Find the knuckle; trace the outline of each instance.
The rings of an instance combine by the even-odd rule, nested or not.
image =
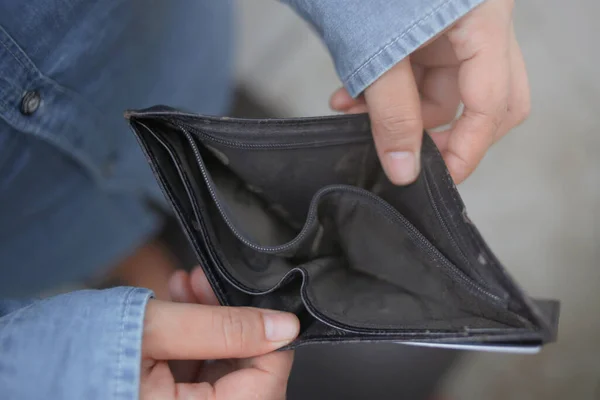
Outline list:
[[[507,116],[509,111],[509,107],[508,103],[505,98],[505,101],[503,101],[498,105],[497,110],[493,113],[492,118],[498,123],[502,123],[502,122]]]
[[[470,175],[476,167],[478,163],[473,163],[466,159],[464,156],[457,152],[452,151],[448,151],[445,157],[450,172],[456,184],[460,183]]]
[[[503,112],[502,109],[498,109],[496,112],[492,112],[470,111],[467,115],[471,118],[477,119],[481,121],[486,128],[486,131],[490,131],[493,133],[497,132],[501,127],[505,116],[507,108],[505,106]]]
[[[403,134],[408,134],[420,130],[421,123],[419,119],[411,117],[407,117],[400,115],[392,113],[388,113],[380,116],[377,123],[382,133],[390,135]]]
[[[531,113],[531,103],[529,99],[525,100],[527,101],[523,101],[515,112],[516,124],[520,124],[526,120],[530,115]]]
[[[247,323],[240,310],[229,308],[223,308],[223,312],[217,318],[216,324],[222,333],[224,350],[229,354],[236,354],[244,351],[246,347],[246,327]]]
[[[386,148],[403,147],[413,147],[423,128],[423,123],[419,118],[413,117],[407,117],[399,113],[387,112],[379,115],[374,119],[373,134],[376,140]]]

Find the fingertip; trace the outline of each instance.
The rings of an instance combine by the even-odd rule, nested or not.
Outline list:
[[[189,278],[187,272],[183,270],[178,270],[172,274],[168,282],[168,288],[170,297],[172,301],[181,302],[185,302],[186,296],[186,292],[185,288],[186,282]]]
[[[420,169],[419,152],[403,151],[395,151],[385,154],[384,167],[391,182],[397,185],[407,185],[412,183],[417,179]]]
[[[289,350],[287,351],[278,351],[255,357],[239,360],[239,364],[240,368],[255,368],[259,370],[270,372],[275,377],[281,380],[285,384],[289,378],[289,374],[293,364],[294,356],[294,350]]]
[[[363,104],[359,104],[351,107],[347,110],[345,112],[348,114],[358,114],[367,113],[368,111],[367,105],[364,102]]]
[[[334,110],[338,111],[342,111],[351,107],[358,101],[351,97],[347,90],[343,87],[338,89],[331,95],[329,103],[330,107]]]
[[[291,342],[298,336],[300,329],[300,322],[295,314],[284,312],[273,312],[269,309],[267,312],[263,312],[263,320],[265,332],[265,336],[268,341],[277,343],[282,346]]]
[[[420,148],[422,140],[423,126],[420,97],[410,61],[408,57],[400,61],[385,73],[365,90],[365,96],[371,121],[371,128],[380,159],[387,175],[391,182],[397,185],[408,185],[417,179],[420,168]]]
[[[190,280],[192,291],[195,296],[197,300],[200,304],[211,305],[220,305],[219,301],[212,288],[204,272],[201,267],[197,267],[192,270],[190,276]]]

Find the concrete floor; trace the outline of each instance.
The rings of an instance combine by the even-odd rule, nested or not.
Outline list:
[[[600,60],[598,16],[600,12],[600,3],[595,0],[529,0],[516,5],[516,28],[528,67],[532,89],[533,111],[530,119],[493,148],[475,173],[460,189],[471,216],[496,253],[515,277],[532,296],[559,298],[563,303],[558,343],[547,347],[538,355],[530,356],[487,354],[468,354],[445,381],[443,392],[454,399],[600,399],[600,249],[600,132],[600,81],[597,70]],[[238,77],[240,81],[265,103],[287,116],[303,116],[331,113],[327,108],[327,96],[339,84],[325,50],[303,23],[282,5],[270,0],[254,0],[250,2],[240,1],[241,15]]]

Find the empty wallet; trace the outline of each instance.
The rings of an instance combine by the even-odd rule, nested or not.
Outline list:
[[[464,205],[435,144],[426,133],[423,138],[420,176],[412,185],[394,186],[383,172],[376,153],[367,115],[358,115],[284,119],[243,119],[194,115],[161,105],[125,114],[151,166],[221,304],[282,310],[296,314],[302,324],[299,337],[287,349],[311,343],[367,342],[410,342],[429,345],[537,347],[557,339],[559,301],[530,299],[505,270],[468,217]]]

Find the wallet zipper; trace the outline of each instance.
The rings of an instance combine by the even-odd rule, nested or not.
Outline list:
[[[424,176],[427,193],[430,200],[430,204],[431,204],[437,218],[443,228],[445,232],[447,237],[450,238],[452,245],[458,252],[463,262],[471,267],[471,263],[462,250],[458,245],[448,226],[446,221],[442,217],[439,206],[433,197],[427,173],[426,172]],[[479,285],[486,288],[491,293],[493,293],[491,288],[483,282],[478,282]],[[505,303],[506,303],[506,295],[493,294]],[[473,277],[469,279],[474,280]]]
[[[505,300],[482,287],[449,261],[403,216],[387,202],[366,190],[346,185],[332,185],[319,190],[312,199],[321,197],[331,192],[339,190],[354,193],[362,196],[372,203],[383,207],[387,214],[400,223],[408,232],[411,239],[421,247],[428,255],[441,264],[449,274],[469,290],[479,295],[483,295],[497,304],[506,305]],[[208,190],[225,222],[237,238],[247,246],[259,252],[273,254],[284,252],[292,248],[308,234],[317,214],[315,209],[318,204],[313,201],[310,206],[306,222],[298,235],[290,241],[282,245],[269,247],[256,245],[240,234],[221,205],[210,178],[205,168],[197,145],[192,140],[190,144],[199,167],[207,185]],[[224,140],[220,140],[221,144],[239,147],[244,144]],[[187,130],[178,122],[173,122],[187,136],[191,136]],[[274,146],[262,144],[252,144],[252,147],[265,148]],[[201,133],[212,139],[212,136]]]
[[[299,142],[261,143],[252,143],[229,140],[202,131],[196,127],[170,119],[169,121],[185,132],[191,131],[210,140],[215,143],[221,144],[228,147],[246,149],[295,149],[299,148],[312,147],[316,145],[323,146],[358,143],[371,140],[369,137],[359,136],[352,138],[343,138],[314,141]]]

